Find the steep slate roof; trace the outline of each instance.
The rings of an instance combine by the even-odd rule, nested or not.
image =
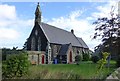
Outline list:
[[[49,25],[45,23],[41,23],[40,26],[47,37],[50,43],[63,44],[67,44],[71,43],[73,45],[71,46],[83,47],[87,47],[87,45],[83,42],[82,41],[83,44],[83,45],[80,43],[81,41],[79,41],[75,35],[70,32],[67,31],[53,26]],[[86,46],[83,46],[84,45]]]
[[[82,38],[77,37],[81,44],[82,44],[83,48],[89,48],[86,44],[82,39]]]
[[[61,48],[58,55],[66,55],[69,48],[69,45],[71,44],[65,44],[61,45]]]

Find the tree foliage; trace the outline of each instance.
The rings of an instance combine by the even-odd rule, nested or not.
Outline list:
[[[117,67],[120,67],[120,55],[119,55],[116,62]]]
[[[97,73],[98,73],[102,70],[104,66],[107,62],[107,59],[110,53],[104,52],[105,53],[101,53],[103,54],[103,58],[102,59],[98,61],[98,68]]]
[[[3,79],[6,78],[20,77],[26,74],[28,70],[29,64],[28,57],[26,52],[23,52],[19,54],[13,54],[9,56],[8,57],[6,61],[3,61],[2,68],[2,73]]]
[[[92,58],[91,59],[93,63],[97,63],[99,61],[99,57],[97,56],[92,56]]]
[[[113,13],[112,11],[110,16],[112,17],[108,18],[106,17],[102,18],[98,18],[97,21],[96,21],[92,23],[96,25],[95,31],[96,31],[93,38],[95,39],[99,36],[103,39],[107,38],[105,39],[112,37],[120,37],[120,17],[118,15],[114,16],[113,17],[114,11]]]
[[[90,59],[90,55],[88,53],[84,53],[83,56],[83,61],[89,61]]]
[[[78,55],[76,55],[75,60],[76,64],[79,65],[79,62],[82,61],[83,57],[82,58],[82,54]]]
[[[23,46],[23,50],[26,50],[27,48],[27,44],[28,38],[27,38]]]
[[[99,18],[94,22],[92,23],[96,26],[94,35],[93,39],[95,39],[99,37],[102,39],[103,44],[101,45],[103,45],[101,49],[100,47],[101,50],[105,52],[106,51],[112,53],[112,51],[116,49],[119,50],[120,46],[120,16],[116,14],[115,13],[113,9],[114,7],[111,8],[110,17],[107,17]],[[120,51],[116,51],[117,55],[118,53],[119,55]]]

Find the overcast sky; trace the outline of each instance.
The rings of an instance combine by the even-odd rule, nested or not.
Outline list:
[[[117,13],[117,1],[109,1],[107,2],[40,2],[40,4],[42,15],[42,22],[49,23],[47,24],[53,25],[59,28],[69,31],[72,29],[73,29],[76,36],[78,37],[82,37],[82,38],[86,43],[91,50],[93,50],[95,46],[101,43],[100,40],[92,40],[92,36],[93,36],[95,31],[94,30],[95,26],[91,24],[98,18],[101,17],[108,17],[111,10],[111,6],[115,6],[115,10]],[[18,48],[22,48],[24,44],[24,43],[29,36],[34,25],[34,15],[37,4],[37,2],[1,2],[0,5],[0,48],[6,47],[7,48],[12,48],[18,46]]]

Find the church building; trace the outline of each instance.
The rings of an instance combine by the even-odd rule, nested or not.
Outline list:
[[[83,38],[77,37],[75,36],[73,28],[71,31],[67,31],[51,25],[47,24],[43,22],[41,22],[41,14],[42,16],[41,12],[39,3],[38,3],[35,13],[35,23],[30,35],[28,39],[27,38],[26,46],[26,50],[27,50],[29,54],[29,58],[32,64],[44,64],[61,63],[68,64],[75,63],[75,56],[81,54],[89,53],[89,49],[85,42],[81,39]]]

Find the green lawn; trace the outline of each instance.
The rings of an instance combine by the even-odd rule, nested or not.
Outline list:
[[[44,65],[32,66],[30,67],[28,75],[24,76],[24,77],[28,78],[41,79],[39,78],[44,79],[79,79],[77,78],[82,79],[97,79],[95,78],[99,79],[97,78],[101,79],[105,79],[107,76],[108,75],[115,70],[115,62],[113,61],[111,61],[111,66],[108,70],[108,68],[104,68],[98,75],[96,74],[97,68],[97,64],[95,64],[90,61],[86,62],[81,62],[80,65],[72,64],[54,64]]]

